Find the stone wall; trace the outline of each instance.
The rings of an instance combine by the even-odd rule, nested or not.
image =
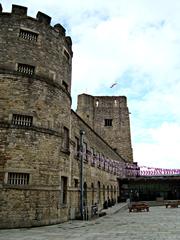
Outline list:
[[[128,147],[120,149],[125,152],[122,158],[113,148],[116,141],[111,144],[112,135],[101,131],[99,114],[92,115],[92,111],[96,110],[94,106],[96,97],[91,97],[91,104],[85,103],[85,112],[87,119],[79,117],[71,108],[71,69],[72,59],[71,39],[65,35],[65,29],[58,23],[53,28],[50,24],[51,18],[43,13],[38,12],[37,17],[33,18],[27,16],[27,8],[21,6],[13,5],[11,13],[4,13],[0,5],[0,96],[0,217],[0,228],[27,227],[58,223],[79,217],[80,211],[80,151],[79,147],[80,135],[80,130],[85,131],[83,156],[84,160],[84,203],[90,218],[91,214],[91,206],[97,202],[99,210],[108,199],[116,201],[119,194],[119,183],[121,172],[117,173],[118,169],[105,163],[111,161],[124,164],[124,157],[130,149],[130,140],[126,137],[129,133],[128,117],[123,112],[122,117],[125,124],[123,128],[125,133],[124,146],[127,140]],[[104,114],[105,110],[99,108],[99,113]],[[107,106],[107,100],[102,98],[102,102]],[[117,126],[113,131],[113,135],[118,130]],[[123,109],[128,113],[126,104]],[[114,115],[119,114],[115,110]]]
[[[78,96],[78,102],[77,113],[102,137],[110,144],[112,148],[118,152],[124,159],[127,162],[133,162],[133,156],[131,142],[130,124],[129,115],[129,110],[128,110],[126,97],[122,96],[91,96],[86,94],[82,94]],[[105,120],[107,120],[107,125],[109,126],[105,126]]]
[[[48,16],[40,12],[39,11],[35,19],[27,16],[27,9],[24,7],[13,5],[12,8],[12,13],[0,13],[0,26],[1,24],[0,33],[1,36],[0,41],[0,50],[1,54],[0,63],[0,69],[6,70],[17,71],[19,63],[29,65],[35,67],[34,72],[36,76],[44,78],[58,85],[63,85],[63,80],[68,86],[68,90],[70,93],[71,85],[71,69],[72,57],[71,42],[70,38],[65,36],[65,30],[60,24],[56,24],[54,27],[50,26],[51,18]]]
[[[70,174],[69,155],[69,149],[64,148],[64,128],[70,129],[70,114],[71,98],[70,94],[71,82],[71,60],[72,54],[70,38],[65,36],[65,31],[63,27],[58,24],[54,27],[50,26],[50,17],[42,13],[38,13],[36,19],[27,16],[27,9],[24,7],[13,5],[12,9],[12,13],[0,13],[0,49],[1,53],[0,60],[0,154],[0,188],[1,192],[0,197],[0,227],[23,227],[54,223],[64,221],[68,219],[68,207],[69,205],[68,198],[66,204],[61,203],[62,194],[61,183],[61,176],[69,178]]]
[[[124,162],[121,156],[117,153],[88,125],[72,110],[71,119],[71,166],[71,186],[74,186],[76,178],[78,182],[78,187],[73,187],[73,192],[79,192],[80,172],[80,156],[78,156],[77,147],[77,139],[80,139],[80,130],[84,131],[83,141],[88,146],[85,153],[85,148],[83,156],[84,160],[84,173],[83,175],[84,181],[87,185],[87,201],[86,205],[90,208],[94,203],[98,203],[99,208],[101,209],[105,200],[108,200],[108,198],[117,200],[117,196],[119,196],[119,191],[117,178],[119,177],[111,171],[104,168],[101,164],[100,166],[98,156],[104,159],[115,160],[120,162]],[[78,194],[76,193],[76,197],[72,193],[71,202],[71,207],[76,208],[76,212],[78,212],[79,206],[79,202]],[[94,156],[92,156],[92,148],[94,151]],[[93,163],[93,157],[95,157],[95,163]],[[100,185],[100,189],[98,189],[98,181]]]

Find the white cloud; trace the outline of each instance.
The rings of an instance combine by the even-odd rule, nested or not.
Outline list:
[[[150,129],[146,130],[149,138],[150,138],[151,142],[152,143],[142,143],[144,142],[134,144],[134,156],[136,160],[138,160],[140,166],[145,166],[171,168],[179,168],[179,164],[180,162],[179,157],[180,135],[180,124],[170,123],[164,122],[159,128],[155,129]]]

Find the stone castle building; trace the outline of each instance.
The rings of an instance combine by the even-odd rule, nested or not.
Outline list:
[[[125,168],[126,164],[133,164],[133,159],[130,134],[129,115],[126,98],[122,96],[113,97],[101,96],[92,96],[85,94],[78,96],[78,103],[77,112],[71,110],[71,73],[73,52],[71,38],[65,35],[65,29],[59,24],[50,26],[51,18],[44,13],[38,12],[36,18],[27,16],[27,7],[12,5],[12,13],[3,12],[0,4],[0,139],[0,228],[27,227],[59,223],[80,216],[80,204],[84,208],[89,218],[92,213],[92,207],[96,202],[100,210],[108,199],[116,202],[120,194],[119,183],[126,175]]]

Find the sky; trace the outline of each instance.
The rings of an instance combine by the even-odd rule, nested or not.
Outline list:
[[[54,25],[60,22],[66,29],[66,34],[72,37],[73,45],[72,94],[73,103],[72,108],[76,110],[76,100],[78,94],[85,93],[93,95],[112,96],[114,95],[127,97],[130,114],[132,143],[134,160],[139,166],[143,166],[173,169],[176,168],[180,169],[180,106],[180,4],[180,0],[63,0],[29,0],[25,1],[17,0],[12,1],[8,0],[2,0],[3,11],[11,12],[11,4],[22,5],[28,7],[28,15],[34,17],[38,11],[44,12],[53,18],[50,24]],[[113,88],[109,88],[113,83],[117,83]]]

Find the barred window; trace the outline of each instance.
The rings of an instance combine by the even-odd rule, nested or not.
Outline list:
[[[24,39],[27,40],[37,42],[38,36],[38,34],[34,32],[21,29],[20,28],[19,37]]]
[[[22,64],[18,63],[17,72],[23,73],[23,74],[32,76],[35,72],[35,67],[30,65],[24,64]]]
[[[112,119],[105,119],[104,125],[107,126],[112,126]]]
[[[28,185],[29,183],[29,173],[21,173],[9,172],[8,175],[8,184],[15,185]]]
[[[22,115],[17,114],[13,114],[12,119],[12,123],[13,125],[26,126],[32,126],[33,121],[33,117],[32,116]]]

